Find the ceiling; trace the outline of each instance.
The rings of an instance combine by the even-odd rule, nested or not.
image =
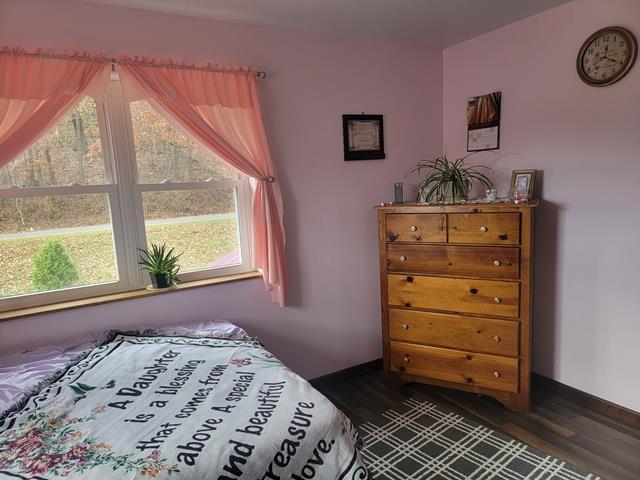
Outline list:
[[[90,2],[190,16],[332,34],[363,39],[413,44],[444,48],[553,7],[566,3],[571,0],[83,0]]]

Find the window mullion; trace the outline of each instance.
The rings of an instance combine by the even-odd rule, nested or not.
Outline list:
[[[144,248],[144,224],[140,194],[133,189],[135,182],[135,155],[131,130],[129,109],[124,97],[122,87],[119,81],[111,81],[106,101],[110,138],[114,161],[113,164],[115,176],[118,187],[118,195],[120,214],[117,226],[114,218],[114,229],[122,232],[125,249],[117,253],[123,257],[125,267],[122,275],[126,275],[127,283],[130,288],[137,288],[143,286],[142,276],[137,266],[137,248]]]
[[[251,268],[254,263],[253,240],[252,217],[252,210],[253,190],[251,186],[249,177],[243,177],[241,184],[237,189],[238,207],[238,214],[239,224],[242,254],[242,264],[245,269]]]
[[[115,192],[116,188],[114,185],[73,185],[69,186],[35,187],[15,187],[0,189],[0,198],[22,198],[39,197],[58,196],[109,193]]]
[[[176,182],[158,183],[134,184],[133,189],[138,192],[155,191],[195,190],[223,189],[228,188],[240,188],[243,184],[242,180],[220,180],[216,181],[192,182]]]
[[[98,125],[100,133],[100,140],[104,158],[105,176],[105,183],[114,185],[116,182],[114,168],[114,157],[112,147],[113,146],[110,140],[108,132],[108,120],[104,101],[100,102],[96,101],[97,117]]]

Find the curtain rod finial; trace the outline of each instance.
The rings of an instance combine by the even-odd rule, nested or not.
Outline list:
[[[259,71],[257,72],[256,73],[256,77],[260,79],[266,79],[267,75],[265,71]]]

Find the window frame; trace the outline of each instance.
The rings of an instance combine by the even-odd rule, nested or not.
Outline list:
[[[213,278],[253,271],[252,233],[251,224],[253,190],[248,177],[234,170],[234,179],[190,182],[138,183],[137,166],[131,112],[118,79],[110,79],[103,101],[95,101],[105,170],[105,183],[93,185],[74,184],[67,186],[0,188],[0,199],[92,194],[106,194],[110,211],[115,260],[118,277],[116,281],[0,298],[0,312],[76,300],[146,288],[150,282],[147,274],[137,266],[138,249],[147,247],[142,197],[143,192],[156,191],[176,191],[229,188],[234,188],[238,234],[241,263],[236,265],[204,269],[180,273],[179,278],[184,282]]]

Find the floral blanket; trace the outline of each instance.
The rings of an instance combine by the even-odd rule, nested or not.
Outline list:
[[[0,418],[0,478],[45,479],[132,479],[136,478],[238,480],[368,479],[369,475],[357,450],[358,436],[351,422],[323,396],[252,339],[164,336],[117,333],[70,366],[40,390]]]

